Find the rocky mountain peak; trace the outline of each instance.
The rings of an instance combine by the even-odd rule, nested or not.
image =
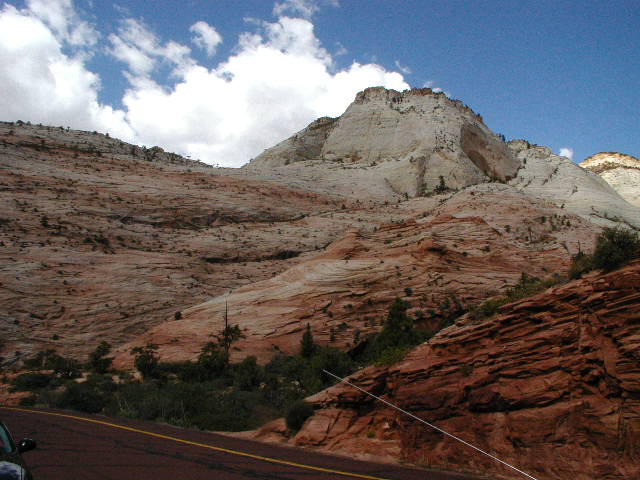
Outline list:
[[[428,89],[414,89],[400,92],[375,86],[358,93],[354,101],[341,116],[335,119],[323,118],[317,120],[301,131],[255,158],[246,169],[276,169],[302,162],[317,168],[322,175],[332,175],[331,168],[337,165],[347,168],[366,170],[365,176],[400,195],[407,196],[418,196],[443,188],[460,188],[492,179],[507,180],[516,176],[520,163],[499,137],[485,126],[481,117],[460,102]]]
[[[616,190],[623,198],[633,205],[640,206],[640,160],[632,156],[616,152],[600,152],[588,158],[581,163],[580,166],[597,174]]]
[[[632,156],[616,152],[600,152],[585,159],[580,165],[583,168],[589,169],[597,173],[617,168],[621,168],[640,169],[640,160]]]

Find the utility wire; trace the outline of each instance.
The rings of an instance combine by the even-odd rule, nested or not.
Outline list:
[[[323,372],[356,389],[367,395],[372,397],[396,410],[401,412],[420,422],[469,447],[516,471],[532,480],[537,480],[536,478],[529,474],[502,460],[454,435],[449,433],[438,427],[389,402],[371,393],[328,371],[323,368]]]

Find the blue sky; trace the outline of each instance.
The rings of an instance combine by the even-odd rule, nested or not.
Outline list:
[[[0,120],[22,120],[105,132],[136,144],[154,145],[224,166],[238,166],[323,115],[338,116],[359,90],[376,84],[398,89],[431,86],[463,101],[484,117],[486,125],[509,138],[523,138],[572,156],[575,162],[601,151],[616,151],[640,157],[640,3],[636,1],[540,1],[296,0],[157,0],[108,2],[100,0],[19,0],[0,2]]]

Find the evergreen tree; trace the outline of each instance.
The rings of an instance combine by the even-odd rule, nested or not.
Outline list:
[[[225,313],[224,317],[225,325],[218,335],[212,335],[217,341],[218,345],[223,349],[226,357],[226,366],[228,366],[229,358],[229,352],[232,344],[236,342],[241,338],[245,338],[237,324],[233,326],[229,325],[228,318],[228,307],[225,302]]]
[[[111,346],[107,341],[102,341],[98,346],[93,352],[89,354],[89,365],[96,373],[103,374],[107,372],[111,367],[114,357],[106,357],[111,351]]]
[[[159,361],[159,357],[157,353],[158,345],[152,344],[147,344],[143,347],[136,347],[131,350],[131,353],[135,355],[134,362],[135,366],[145,379],[148,378],[158,378],[160,373],[158,367]]]
[[[310,358],[316,353],[317,349],[316,343],[315,345],[309,322],[307,325],[305,332],[302,337],[301,344],[301,356],[304,358]]]
[[[414,320],[406,313],[410,304],[398,297],[391,306],[382,330],[375,340],[377,352],[381,352],[388,348],[399,347],[406,347],[415,345],[422,341],[423,335],[413,327]]]

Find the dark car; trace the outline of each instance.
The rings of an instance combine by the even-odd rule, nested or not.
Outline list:
[[[32,480],[33,478],[25,462],[21,457],[21,453],[34,449],[36,445],[35,441],[28,439],[22,439],[16,446],[6,426],[0,420],[0,480]]]

